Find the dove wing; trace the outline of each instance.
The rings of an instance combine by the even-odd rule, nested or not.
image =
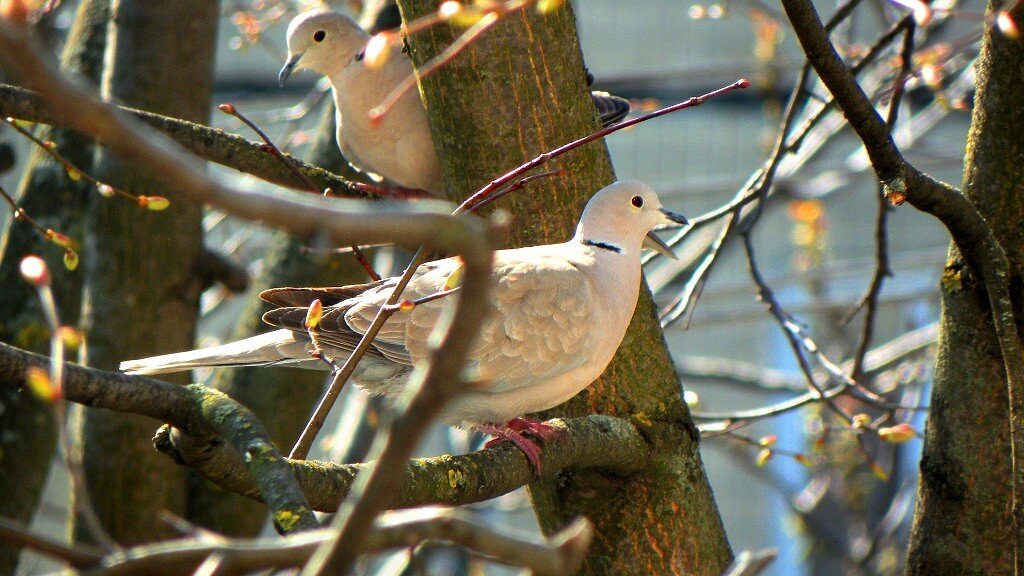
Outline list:
[[[494,270],[496,285],[492,295],[496,310],[486,317],[477,343],[469,359],[473,378],[485,383],[487,391],[498,393],[545,381],[586,363],[589,337],[598,313],[593,287],[586,274],[563,257],[542,253],[525,257],[520,253],[514,257],[497,259]],[[441,315],[460,296],[456,294],[418,305],[412,311],[396,313],[386,322],[373,342],[369,355],[408,365],[425,362],[432,350],[431,335]],[[347,351],[353,350],[393,288],[394,280],[371,286],[361,294],[327,308],[317,330],[318,339],[324,345]],[[444,290],[446,281],[460,267],[457,259],[445,259],[423,265],[403,293],[403,299],[417,299]],[[274,325],[304,332],[305,307],[293,307],[269,311],[263,319]]]
[[[593,288],[586,274],[564,258],[553,256],[541,256],[498,263],[495,270],[497,285],[494,294],[495,312],[482,331],[479,342],[471,356],[477,373],[473,376],[486,383],[487,391],[497,393],[543,382],[586,363],[588,359],[588,339],[595,320],[597,306]]]

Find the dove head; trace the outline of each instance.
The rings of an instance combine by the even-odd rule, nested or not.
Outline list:
[[[643,182],[627,180],[616,182],[600,190],[590,199],[584,211],[577,229],[576,238],[593,246],[606,247],[613,252],[620,253],[625,249],[632,253],[638,253],[641,247],[651,248],[675,258],[669,247],[651,233],[654,228],[663,225],[684,225],[689,223],[684,217],[663,208],[656,192]]]
[[[329,10],[316,10],[299,14],[290,23],[287,32],[288,58],[279,75],[279,81],[282,85],[295,70],[308,69],[323,75],[330,76],[348,64],[350,60],[364,48],[370,37],[348,17]]]

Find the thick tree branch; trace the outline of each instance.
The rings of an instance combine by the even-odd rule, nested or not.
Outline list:
[[[135,117],[174,140],[183,147],[199,157],[236,170],[250,174],[270,182],[298,189],[307,189],[306,184],[285,165],[268,153],[260,143],[250,141],[240,136],[191,122],[126,107],[117,107],[122,111]],[[14,86],[0,84],[0,116],[11,117],[38,123],[75,129],[59,118],[39,94]],[[351,181],[343,179],[328,171],[288,155],[293,164],[320,189],[330,188],[334,194],[354,198],[374,199],[379,196]]]
[[[893,141],[887,126],[836,51],[812,4],[806,0],[782,0],[785,11],[809,60],[864,144],[872,164],[888,195],[896,199],[904,197],[915,207],[936,217],[946,226],[968,263],[982,279],[992,311],[992,319],[1007,378],[1012,475],[1012,505],[1018,571],[1024,564],[1024,467],[1019,463],[1024,454],[1024,357],[1010,293],[1011,279],[1015,273],[991,229],[972,202],[952,186],[936,181],[906,162]]]
[[[65,399],[82,405],[144,415],[174,424],[206,438],[221,437],[230,444],[230,449],[238,452],[243,463],[268,499],[267,503],[280,527],[286,531],[308,529],[318,526],[309,506],[284,459],[270,441],[263,425],[245,408],[219,392],[197,385],[185,387],[147,378],[97,370],[72,364],[64,364],[65,373],[62,393]],[[26,371],[33,366],[45,369],[49,366],[47,358],[0,343],[0,385],[18,387],[24,384]]]
[[[509,444],[502,444],[493,448],[459,456],[442,456],[408,461],[397,475],[400,484],[397,489],[385,496],[385,508],[401,508],[432,504],[459,505],[483,501],[503,495],[533,481],[534,473],[521,451]],[[646,465],[649,449],[643,435],[628,421],[611,417],[594,415],[586,418],[558,419],[547,422],[562,432],[559,438],[546,444],[541,457],[543,470],[555,471],[567,468],[599,468],[626,475]],[[236,452],[209,439],[166,428],[157,433],[156,446],[176,460],[189,466],[222,488],[260,500],[259,491]],[[329,512],[335,511],[346,496],[355,478],[368,464],[339,464],[318,461],[288,460],[314,510]]]

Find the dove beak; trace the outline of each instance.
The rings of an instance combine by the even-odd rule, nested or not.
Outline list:
[[[295,70],[303,54],[302,51],[294,56],[290,57],[280,71],[278,78],[280,86],[283,86],[287,80]]]
[[[668,220],[676,224],[683,225],[688,225],[689,221],[683,216],[677,213],[675,213],[664,208],[659,208],[659,210],[664,216]]]
[[[644,237],[643,248],[654,250],[675,260],[678,260],[678,258],[669,246],[651,231]]]
[[[669,246],[651,231],[646,235],[642,247],[654,250],[671,258],[678,261],[678,258]],[[665,219],[673,223],[681,225],[688,225],[689,223],[687,219],[681,215],[662,208],[658,208],[665,218]]]

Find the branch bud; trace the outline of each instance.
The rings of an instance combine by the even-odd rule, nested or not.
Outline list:
[[[904,443],[914,439],[918,436],[914,427],[908,423],[901,423],[891,427],[883,427],[878,430],[878,434],[881,439],[893,443]]]
[[[50,284],[50,275],[46,262],[37,256],[29,255],[22,259],[19,266],[20,272],[25,279],[34,286],[44,286]]]
[[[372,37],[365,47],[363,61],[365,65],[370,68],[379,68],[388,60],[391,50],[391,40],[389,35],[385,33],[378,33]]]
[[[0,0],[0,18],[6,20],[15,25],[23,26],[28,23],[29,9],[26,0]]]
[[[169,201],[167,198],[160,196],[138,196],[138,204],[142,207],[152,211],[161,211],[169,207]]]
[[[70,248],[67,248],[63,256],[63,262],[66,268],[70,271],[74,271],[78,267],[80,259],[76,251]]]
[[[26,375],[26,383],[33,394],[40,399],[48,403],[51,403],[61,398],[60,390],[54,384],[46,370],[35,366],[27,368]]]
[[[1000,32],[1007,38],[1011,40],[1018,40],[1021,36],[1020,30],[1010,13],[1004,10],[1000,10],[997,15],[996,20],[996,24]]]
[[[304,324],[307,330],[314,329],[318,326],[322,318],[323,312],[323,307],[322,302],[318,299],[313,300],[308,309]]]
[[[48,228],[45,233],[45,238],[49,241],[64,248],[70,248],[72,244],[71,238],[64,234]]]

